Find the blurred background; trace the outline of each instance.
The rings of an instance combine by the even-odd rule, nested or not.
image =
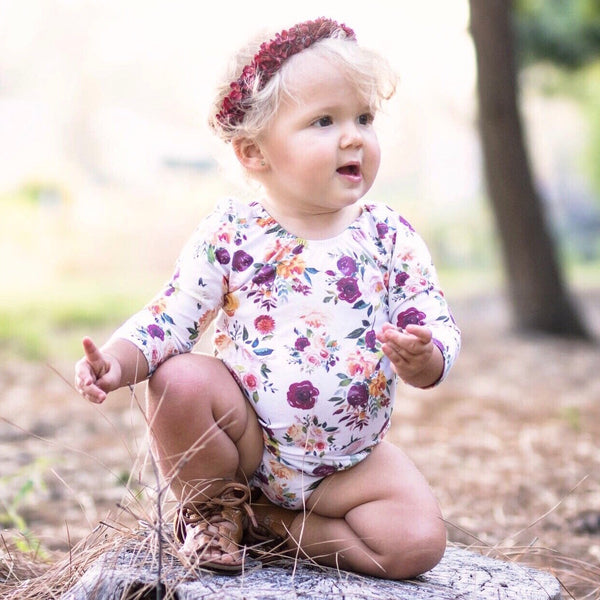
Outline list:
[[[277,29],[322,13],[321,3],[311,0],[290,6],[275,2],[242,3],[224,12],[184,1],[0,0],[0,244],[1,254],[0,334],[4,348],[36,358],[64,351],[42,335],[49,328],[62,339],[63,325],[73,326],[78,319],[121,317],[147,298],[168,275],[181,244],[200,217],[224,194],[238,189],[228,149],[212,138],[204,123],[214,84],[232,50],[262,28]],[[467,0],[376,3],[367,10],[358,2],[332,2],[327,12],[354,27],[361,42],[385,54],[402,77],[399,90],[377,122],[383,149],[383,166],[370,197],[398,208],[427,239],[447,286],[463,291],[499,284],[502,269],[496,230],[486,193],[477,123],[475,52],[469,30],[469,9]],[[599,116],[600,74],[597,60],[574,69],[543,58],[523,64],[518,73],[525,135],[535,182],[570,282],[598,280],[600,216],[600,120]],[[561,12],[547,16],[549,27],[565,28]]]
[[[0,417],[0,526],[26,531],[51,548],[65,548],[64,524],[41,511],[38,500],[67,502],[72,539],[81,539],[132,478],[128,460],[144,447],[141,418],[123,416],[133,398],[106,408],[106,427],[95,422],[97,407],[83,407],[69,385],[84,333],[102,342],[121,321],[147,301],[169,276],[180,248],[201,217],[225,194],[247,194],[225,146],[211,137],[205,122],[213,87],[230,53],[260,29],[279,30],[301,20],[330,16],[353,27],[360,42],[386,55],[401,77],[400,88],[376,121],[383,152],[382,168],[369,198],[398,209],[426,239],[465,336],[463,354],[445,390],[426,397],[411,390],[397,412],[407,428],[394,434],[422,463],[437,462],[430,470],[447,512],[461,525],[452,535],[457,542],[522,543],[512,535],[565,499],[574,485],[581,492],[548,529],[585,537],[563,551],[598,569],[600,542],[596,534],[564,528],[585,513],[600,511],[598,420],[600,397],[597,338],[600,327],[600,9],[594,0],[492,1],[508,19],[515,45],[499,49],[499,60],[513,64],[523,144],[534,192],[526,202],[539,208],[543,218],[521,232],[521,238],[547,231],[553,252],[535,256],[540,272],[555,260],[560,292],[581,323],[580,343],[560,329],[521,321],[514,304],[520,290],[511,287],[509,248],[497,218],[502,198],[494,195],[485,174],[495,170],[483,152],[477,58],[486,50],[475,46],[470,30],[471,7],[484,27],[500,22],[481,0],[328,1],[276,2],[210,4],[181,0],[0,0]],[[464,464],[479,451],[486,466],[500,453],[513,457],[512,470],[498,467],[496,484],[476,494],[482,506],[464,505],[482,464]],[[73,455],[95,455],[112,483],[99,492],[88,463],[74,463]],[[443,398],[450,406],[437,423],[427,409]],[[451,444],[458,438],[473,442],[468,452]],[[514,230],[525,219],[513,210]],[[565,474],[553,488],[546,478]],[[518,413],[526,397],[531,413]],[[511,476],[518,480],[499,493]],[[539,490],[555,490],[541,500]],[[544,477],[534,483],[531,469]]]

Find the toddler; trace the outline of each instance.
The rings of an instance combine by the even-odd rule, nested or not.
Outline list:
[[[394,93],[395,77],[384,59],[360,46],[350,27],[322,18],[298,24],[256,47],[241,52],[218,93],[209,119],[213,129],[232,149],[246,174],[260,184],[261,194],[249,204],[226,198],[202,221],[183,250],[170,282],[147,307],[127,321],[100,349],[88,338],[83,339],[84,357],[76,364],[75,385],[84,398],[100,404],[110,391],[148,378],[147,414],[153,447],[162,473],[178,501],[174,531],[183,558],[196,565],[222,571],[241,571],[246,545],[279,544],[279,551],[310,557],[321,564],[392,579],[410,578],[436,566],[445,551],[446,533],[439,507],[424,477],[400,449],[385,441],[396,393],[396,379],[423,389],[437,384],[446,376],[459,350],[460,336],[442,293],[426,246],[410,225],[394,211],[365,199],[377,173],[381,157],[373,122],[381,103]],[[191,352],[199,336],[214,322],[214,356]]]

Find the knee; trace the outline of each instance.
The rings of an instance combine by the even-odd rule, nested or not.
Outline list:
[[[212,364],[216,359],[199,355],[184,354],[171,357],[160,365],[148,380],[148,397],[151,403],[159,402],[165,397],[183,399],[188,396],[197,397],[214,384],[214,380],[211,384],[211,375],[220,364]]]
[[[414,577],[432,569],[440,562],[445,552],[447,542],[446,529],[441,518],[433,520],[415,523],[415,527],[408,535],[409,539],[400,552],[393,551],[383,558],[382,563],[386,578],[395,579],[406,579]]]

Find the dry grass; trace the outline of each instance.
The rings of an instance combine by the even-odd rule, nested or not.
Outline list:
[[[437,389],[426,392],[402,389],[389,438],[406,449],[429,479],[447,517],[450,542],[495,557],[551,571],[563,585],[565,598],[600,599],[600,531],[580,526],[582,517],[600,512],[600,376],[600,348],[596,345],[540,338],[534,339],[510,334],[505,309],[497,299],[467,299],[457,302],[456,313],[464,331],[464,351],[450,379]],[[12,416],[0,424],[0,450],[4,457],[0,504],[1,514],[25,483],[12,474],[22,472],[35,481],[16,509],[42,549],[37,555],[19,549],[21,534],[5,530],[0,541],[0,581],[4,581],[2,595],[5,599],[59,598],[104,552],[137,543],[140,552],[147,552],[156,536],[140,533],[139,522],[156,523],[158,507],[167,523],[172,504],[165,500],[148,455],[144,420],[135,395],[126,390],[115,393],[104,407],[85,404],[68,385],[72,365],[39,366],[20,362],[5,362],[0,370],[2,414]],[[600,331],[600,292],[590,292],[583,299],[590,322]],[[30,473],[41,456],[45,458],[39,483]]]

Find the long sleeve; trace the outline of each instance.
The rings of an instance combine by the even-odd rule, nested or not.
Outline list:
[[[444,370],[436,384],[442,381],[447,375],[459,353],[461,341],[460,331],[455,322],[439,284],[438,277],[428,249],[422,239],[407,222],[400,218],[401,223],[397,231],[389,280],[389,300],[390,322],[397,327],[403,328],[410,324],[424,325],[431,329],[434,341],[442,353],[444,360]]]

